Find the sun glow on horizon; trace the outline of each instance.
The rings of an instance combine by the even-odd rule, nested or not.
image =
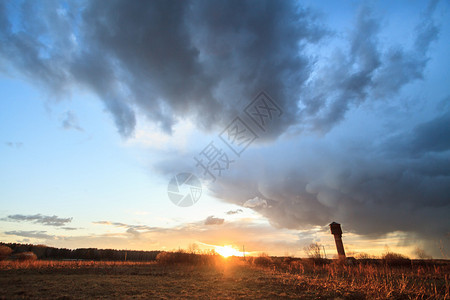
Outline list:
[[[234,248],[230,245],[227,245],[223,246],[215,246],[215,251],[222,256],[226,258],[232,256],[237,256],[241,257],[245,254],[244,253]]]

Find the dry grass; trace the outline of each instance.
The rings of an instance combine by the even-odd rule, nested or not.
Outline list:
[[[414,264],[410,259],[405,266],[403,258],[391,257],[392,260],[372,260],[371,263],[350,265],[344,264],[337,261],[330,263],[321,262],[317,264],[315,260],[307,259],[299,260],[279,259],[273,259],[273,263],[265,269],[278,273],[298,275],[299,280],[311,286],[320,286],[328,290],[344,292],[370,299],[450,299],[450,283],[449,279],[450,273],[450,262],[432,263],[423,262]]]
[[[203,258],[186,262],[184,255],[181,262],[105,262],[83,261],[0,261],[0,299],[33,298],[76,299],[97,298],[131,298],[172,299],[176,298],[221,299],[273,299],[277,298],[296,299],[449,299],[449,263],[413,265],[406,267],[392,267],[380,262],[351,266],[335,263],[315,264],[313,260],[265,257],[263,259],[251,258],[244,262],[241,258],[221,258],[213,255],[214,264],[206,264],[202,262]]]
[[[32,262],[0,264],[0,286],[5,287],[0,290],[0,298],[6,299],[29,298],[74,299],[99,298],[109,299],[114,298],[152,299],[260,299],[277,298],[295,299],[300,297],[304,299],[331,298],[339,294],[325,291],[319,288],[312,290],[305,286],[291,285],[284,281],[285,275],[274,274],[265,270],[252,268],[242,261],[230,258],[215,266],[182,264],[165,265],[156,263],[78,262]]]
[[[0,271],[9,270],[24,270],[29,269],[33,270],[46,269],[65,269],[72,270],[70,269],[105,268],[111,268],[119,266],[143,266],[149,265],[156,264],[156,262],[131,262],[109,261],[96,261],[74,260],[56,261],[58,260],[42,260],[26,261],[11,260],[7,261],[0,261]]]

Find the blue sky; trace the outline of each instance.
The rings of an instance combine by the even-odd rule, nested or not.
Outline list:
[[[388,248],[413,256],[417,246],[436,257],[448,256],[449,240],[450,133],[450,104],[448,47],[450,40],[449,1],[348,2],[221,2],[218,7],[198,1],[140,3],[87,1],[79,2],[52,2],[2,1],[0,8],[0,171],[0,241],[42,243],[53,246],[143,249],[175,249],[195,243],[204,248],[227,245],[278,255],[290,254],[304,256],[303,247],[314,241],[322,242],[332,255],[335,246],[326,224],[336,220],[343,224],[345,249],[351,253],[365,252],[379,254]],[[222,149],[236,161],[209,187],[204,181],[202,197],[191,207],[176,207],[167,196],[169,180],[180,172],[191,172],[202,178],[194,159],[211,141],[220,144],[219,135],[237,115],[250,124],[243,110],[261,90],[265,90],[283,111],[282,117],[273,119],[264,132],[254,127],[259,137],[238,158],[226,148]]]

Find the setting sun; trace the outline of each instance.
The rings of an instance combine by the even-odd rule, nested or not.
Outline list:
[[[215,251],[222,256],[226,258],[232,256],[243,256],[243,252],[241,252],[235,249],[230,245],[226,245],[228,246],[215,246]]]

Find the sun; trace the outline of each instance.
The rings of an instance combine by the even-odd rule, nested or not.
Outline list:
[[[243,253],[235,249],[230,245],[225,245],[227,246],[215,246],[215,251],[222,256],[226,258],[232,256],[243,256]]]

